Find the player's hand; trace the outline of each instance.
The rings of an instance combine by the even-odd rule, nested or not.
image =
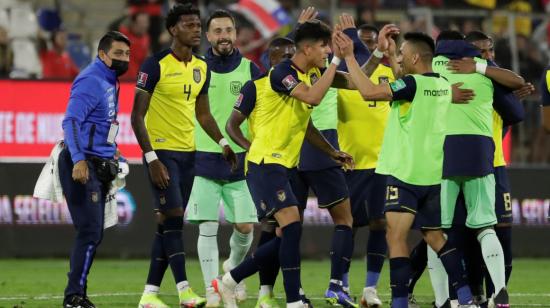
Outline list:
[[[331,154],[331,158],[343,167],[345,171],[349,170],[353,170],[355,168],[355,164],[352,156],[342,151],[336,150],[334,150]]]
[[[348,57],[354,57],[353,48],[353,42],[347,35],[340,31],[335,31],[333,38],[334,41],[341,54],[341,57],[347,58]]]
[[[303,9],[299,16],[297,23],[300,25],[308,21],[316,18],[318,14],[318,12],[314,7],[310,6],[309,8]]]
[[[89,178],[89,172],[88,165],[86,160],[80,160],[73,166],[72,175],[73,180],[78,182],[85,185]]]
[[[473,90],[469,89],[463,89],[459,88],[464,84],[460,82],[461,83],[456,83],[452,85],[452,103],[459,104],[466,104],[475,97],[475,94]]]
[[[342,31],[348,29],[355,29],[356,27],[354,22],[354,18],[350,15],[345,13],[339,16],[339,24],[341,28]]]
[[[519,89],[514,91],[514,95],[520,100],[521,100],[529,96],[535,92],[535,88],[531,83],[527,82],[526,84]]]
[[[231,166],[231,172],[232,172],[236,171],[237,167],[238,164],[236,155],[228,144],[223,147],[223,151],[222,154],[224,158]]]
[[[388,50],[390,46],[389,47],[390,43],[389,40],[398,35],[400,31],[398,27],[394,24],[387,24],[381,29],[379,34],[378,39],[377,49],[382,52],[384,52]]]
[[[473,58],[464,58],[460,59],[450,60],[447,65],[447,68],[454,73],[467,74],[475,73],[476,71],[476,63]]]
[[[390,36],[388,39],[388,51],[387,49],[384,53],[387,58],[394,57],[398,56],[397,55],[397,45],[393,36]]]
[[[164,164],[163,164],[158,158],[148,164],[149,173],[154,185],[161,189],[167,189],[169,184],[170,178],[168,171]]]

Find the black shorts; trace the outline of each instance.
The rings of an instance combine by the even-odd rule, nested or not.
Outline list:
[[[413,226],[414,229],[441,229],[441,212],[440,195],[441,185],[422,186],[409,184],[401,181],[394,177],[388,176],[386,196],[386,202],[384,212],[405,212],[415,214],[415,220]]]
[[[307,171],[298,171],[298,174],[302,182],[301,184],[297,181],[297,185],[293,185],[298,201],[302,202],[307,201],[307,197],[308,189],[311,188],[315,194],[318,200],[318,204],[319,208],[329,208],[350,197],[343,170],[339,167],[332,167],[327,169]],[[304,201],[304,196],[306,197]]]
[[[167,169],[170,178],[168,187],[165,189],[158,188],[151,180],[148,168],[145,169],[151,185],[154,199],[155,210],[162,213],[168,209],[181,208],[185,209],[189,199],[195,175],[194,171],[195,157],[195,152],[186,152],[166,150],[154,150],[158,158],[164,165]],[[148,165],[144,158],[144,166]]]
[[[495,171],[494,175],[495,179],[495,211],[498,223],[512,223],[513,219],[512,210],[512,203],[511,198],[508,178],[505,166],[500,167],[495,167]],[[458,197],[453,220],[453,225],[458,225],[462,226],[465,224],[467,215],[464,197],[461,191]]]
[[[290,181],[291,169],[278,164],[256,164],[248,161],[247,183],[253,200],[257,210],[259,220],[272,217],[278,210],[288,207],[294,206],[298,206],[298,202],[291,188]]]
[[[369,221],[372,220],[384,218],[384,208],[386,192],[387,176],[375,173],[373,169],[368,169],[364,170],[355,170],[344,172],[348,188],[349,188],[353,219],[353,225],[358,227],[368,225]]]

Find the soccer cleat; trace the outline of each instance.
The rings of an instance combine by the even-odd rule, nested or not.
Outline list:
[[[343,290],[334,290],[328,289],[325,293],[325,301],[329,304],[333,306],[341,306],[351,308],[349,307],[353,307],[355,308],[359,306],[355,303],[354,303],[350,296],[346,294]]]
[[[475,295],[474,298],[474,303],[480,305],[480,306],[486,304],[487,304],[487,297],[486,299],[485,295]]]
[[[190,287],[188,287],[183,291],[179,292],[179,306],[183,308],[197,308],[204,307],[206,303],[206,299],[202,297],[201,297],[195,293],[193,291]]]
[[[168,306],[159,298],[157,294],[145,294],[145,292],[142,296],[138,305],[138,308],[168,308]]]
[[[206,307],[219,307],[221,303],[221,299],[220,296],[213,287],[207,287],[206,290],[206,296],[205,294],[206,300]]]
[[[235,290],[234,286],[233,288],[229,286],[223,282],[223,277],[217,277],[211,282],[212,286],[220,296],[224,304],[224,308],[238,308],[235,296]]]
[[[259,298],[256,304],[255,308],[279,308],[278,304],[276,300],[273,295],[274,294],[268,294],[270,295],[265,295]]]
[[[476,304],[460,304],[456,307],[461,308],[480,308],[480,306]]]
[[[502,288],[499,292],[499,293],[495,295],[495,294],[489,299],[488,308],[508,308],[510,307],[509,300],[509,296],[507,291],[506,288]]]
[[[372,287],[364,287],[362,297],[360,302],[362,307],[375,308],[381,307],[382,303],[377,294],[377,292],[376,288]]]
[[[313,306],[311,300],[304,294],[300,294],[301,299],[304,304],[307,308],[313,308]]]
[[[66,308],[95,308],[95,305],[85,297],[81,295],[75,294],[74,294],[65,298],[63,302],[63,307]]]
[[[408,299],[408,308],[420,308],[420,306],[417,301],[413,294],[409,294]]]

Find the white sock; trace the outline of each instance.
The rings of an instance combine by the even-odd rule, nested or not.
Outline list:
[[[503,250],[495,231],[492,229],[486,229],[478,234],[477,238],[481,246],[484,261],[494,286],[496,295],[503,288],[505,287],[505,270]]]
[[[211,286],[211,281],[219,275],[219,258],[217,238],[218,226],[218,222],[209,221],[199,224],[199,235],[197,243],[197,249],[199,258],[205,287]]]
[[[160,287],[158,286],[146,284],[144,290],[143,294],[158,294],[160,289]]]
[[[337,285],[342,286],[343,284],[343,282],[341,280],[331,279],[330,278],[329,282]]]
[[[273,286],[269,285],[261,285],[260,288],[258,297],[260,298],[264,296],[271,296],[271,295],[273,291]]]
[[[434,250],[428,245],[428,267],[430,279],[434,293],[435,297],[435,303],[437,307],[441,307],[449,297],[448,277],[445,269],[441,261],[438,257]]]
[[[230,272],[225,273],[222,278],[222,283],[226,286],[230,288],[234,289],[238,283],[237,283],[231,275]]]
[[[294,302],[290,303],[287,303],[286,307],[289,308],[296,308],[303,307],[303,305],[304,305],[302,301],[301,300],[299,301]]]
[[[235,267],[243,261],[252,243],[253,237],[253,231],[247,234],[241,233],[235,229],[234,229],[230,239],[230,255],[229,257],[231,268]]]
[[[299,289],[299,293],[301,296],[305,296],[305,292],[301,286]]]
[[[188,287],[189,289],[189,284],[187,280],[183,280],[185,281],[182,281],[176,284],[176,285],[178,292],[181,292],[185,291]]]

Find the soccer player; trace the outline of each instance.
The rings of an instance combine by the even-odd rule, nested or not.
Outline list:
[[[219,265],[218,244],[217,238],[220,200],[223,200],[225,219],[235,227],[229,241],[230,249],[230,256],[223,264],[223,272],[228,272],[242,261],[248,252],[253,239],[253,223],[257,223],[256,210],[245,181],[244,170],[245,150],[229,140],[229,144],[237,153],[237,170],[231,170],[229,165],[225,162],[220,145],[216,144],[200,126],[195,129],[196,152],[195,167],[195,177],[189,201],[188,221],[199,224],[199,235],[197,249],[206,290],[207,307],[219,307],[220,297],[210,284],[218,274]],[[211,112],[219,128],[224,126],[244,83],[260,75],[260,71],[254,63],[244,57],[233,45],[236,39],[236,31],[234,18],[228,11],[218,10],[211,14],[207,22],[207,38],[211,46],[206,53],[206,61],[211,74],[208,94]],[[246,289],[243,281],[236,287],[236,297],[238,301],[246,300]],[[243,123],[244,129],[247,130],[247,123]]]
[[[117,115],[118,111],[118,77],[127,72],[130,55],[130,40],[118,31],[109,31],[101,38],[98,45],[98,56],[86,69],[81,72],[73,82],[65,116],[62,123],[65,147],[60,153],[58,163],[60,183],[77,233],[70,258],[70,269],[63,301],[63,308],[81,307],[86,308],[96,307],[87,297],[87,278],[92,265],[96,251],[103,238],[105,201],[111,182],[116,175],[104,170],[115,158],[117,150],[115,140],[118,129]]]
[[[465,86],[474,90],[476,95],[470,104],[451,105],[447,117],[447,126],[444,146],[443,177],[441,188],[442,224],[443,228],[451,228],[458,194],[463,191],[467,212],[466,227],[477,230],[477,239],[480,243],[484,260],[497,291],[491,300],[498,307],[508,307],[508,295],[505,285],[505,275],[503,249],[493,228],[497,221],[495,210],[495,183],[493,171],[494,157],[493,128],[493,98],[495,88],[491,79],[497,79],[505,86],[512,87],[523,86],[523,78],[508,73],[509,71],[488,65],[486,60],[479,58],[468,60],[474,67],[478,73],[466,74],[454,74],[451,69],[453,64],[450,59],[464,61],[459,58],[470,55],[464,53],[458,56],[456,51],[470,48],[464,40],[461,33],[450,31],[444,31],[439,35],[436,56],[433,60],[433,69],[452,82],[464,82]],[[436,303],[440,303],[444,298],[437,294],[445,293],[436,290]],[[428,262],[434,258],[433,252],[428,252]],[[470,44],[473,55],[480,53]],[[433,268],[430,273],[436,274],[438,270]],[[502,78],[501,74],[509,74]],[[442,283],[434,283],[434,287]]]
[[[199,46],[201,35],[200,11],[189,4],[181,5],[177,4],[169,11],[166,20],[166,27],[173,39],[170,48],[152,56],[145,61],[138,76],[136,93],[132,113],[132,126],[144,155],[144,160],[147,167],[154,197],[157,222],[157,230],[152,246],[151,261],[145,289],[140,301],[140,307],[167,307],[158,297],[159,288],[166,269],[170,265],[177,287],[181,307],[202,307],[207,301],[193,292],[188,283],[185,270],[185,262],[182,231],[184,211],[190,195],[194,176],[195,154],[195,117],[200,125],[214,141],[220,145],[223,155],[234,167],[236,163],[236,156],[221,133],[209,110],[208,91],[210,72],[205,61],[193,55],[192,49]]]
[[[435,49],[433,39],[424,33],[406,33],[401,48],[401,53],[397,60],[405,76],[392,83],[375,85],[364,74],[353,56],[350,39],[342,35],[336,35],[336,43],[345,57],[351,78],[365,100],[392,100],[392,105],[377,166],[376,172],[388,175],[385,214],[387,222],[387,238],[390,255],[390,278],[392,290],[392,307],[399,308],[408,307],[408,292],[407,287],[410,274],[409,252],[406,241],[408,232],[413,225],[420,228],[425,240],[439,255],[457,290],[461,307],[474,307],[470,290],[464,277],[459,254],[445,239],[441,229],[439,200],[445,125],[445,114],[453,101],[462,102],[469,99],[473,94],[469,91],[458,89],[458,85],[451,85],[446,79],[433,72],[431,64]],[[389,31],[387,35],[380,35],[377,48],[382,52],[388,49],[391,37],[396,31]]]
[[[332,158],[347,167],[352,167],[353,161],[350,156],[335,149],[311,123],[310,117],[313,107],[318,105],[333,82],[340,59],[334,56],[331,64],[325,69],[327,56],[331,51],[328,43],[332,34],[329,27],[318,21],[308,21],[298,27],[295,38],[297,52],[293,57],[278,64],[269,72],[269,86],[265,87],[255,114],[255,136],[247,156],[248,166],[247,178],[253,199],[268,216],[274,216],[281,229],[282,237],[278,237],[259,247],[253,255],[230,272],[225,274],[217,283],[226,307],[236,307],[233,291],[237,283],[256,272],[263,266],[272,262],[278,254],[283,277],[286,295],[287,307],[304,307],[300,294],[300,259],[299,246],[301,234],[301,226],[297,200],[290,186],[289,179],[290,169],[296,166],[304,137]],[[342,79],[346,84],[348,80]]]
[[[543,122],[544,128],[546,132],[550,132],[550,108],[547,107],[550,106],[550,66],[545,69],[545,70],[541,79],[540,90],[542,97],[542,102]],[[549,215],[550,218],[550,212]]]
[[[268,74],[264,74],[259,78],[246,82],[241,89],[241,93],[235,104],[234,108],[226,124],[226,130],[231,139],[243,148],[248,150],[254,138],[255,132],[255,120],[256,106],[260,104],[260,98],[264,89],[269,81]],[[279,261],[277,257],[273,262],[264,266],[259,269],[260,288],[256,307],[265,308],[277,307],[277,304],[273,294],[273,289],[279,270]],[[269,67],[273,67],[284,60],[292,58],[296,50],[295,46],[293,41],[287,38],[276,38],[268,45],[267,54],[269,61]],[[261,233],[258,243],[258,247],[268,242],[276,237],[276,233],[277,221],[272,217],[265,217],[265,211],[261,209],[261,204],[257,204],[258,218],[261,223]],[[247,133],[241,125],[248,119],[248,138],[246,137]],[[291,178],[291,187],[293,182]]]
[[[346,182],[349,188],[353,219],[353,230],[354,238],[359,227],[368,226],[369,230],[366,248],[366,258],[367,270],[365,284],[362,294],[361,303],[364,307],[379,307],[382,303],[377,294],[376,288],[385,258],[387,247],[385,236],[385,224],[383,211],[386,187],[386,176],[374,172],[382,144],[383,136],[390,108],[389,101],[365,101],[357,90],[338,89],[338,139],[342,150],[353,156],[356,164],[354,170],[345,172]],[[376,62],[375,70],[370,75],[370,80],[375,84],[395,81],[392,70],[387,64],[381,62],[383,55],[380,51],[376,50],[379,32],[376,27],[368,25],[361,25],[357,31],[360,38],[372,54],[370,62]],[[344,286],[348,287],[348,271],[344,275]],[[364,132],[369,132],[369,137],[365,139]]]

